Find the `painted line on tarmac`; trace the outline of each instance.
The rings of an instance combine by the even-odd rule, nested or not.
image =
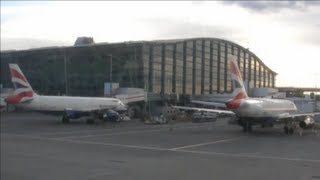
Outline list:
[[[92,130],[87,130],[71,131],[62,131],[58,132],[44,133],[36,133],[32,135],[62,135],[67,134],[80,133],[84,133],[99,132],[106,132],[114,130],[117,130],[114,128],[110,128],[108,129]],[[131,128],[133,129],[128,129],[130,130],[143,129],[141,128]]]
[[[246,136],[239,136],[241,137],[234,138],[224,139],[220,140],[212,141],[209,142],[196,144],[184,146],[173,148],[169,149],[172,150],[179,150],[183,149],[196,147],[203,146],[207,145],[220,143],[232,141],[240,139]]]
[[[147,128],[141,129],[142,128],[137,128],[137,130],[131,129],[128,131],[122,132],[114,132],[99,134],[91,134],[75,136],[68,136],[56,138],[57,139],[73,139],[80,138],[97,137],[109,136],[118,135],[134,134],[145,133],[156,132],[167,131],[171,131],[185,129],[191,129],[196,128],[205,127],[207,126],[187,126],[177,127],[165,126],[167,127],[163,127],[157,128],[153,127],[146,129]],[[134,130],[132,131],[130,131],[130,130]]]
[[[52,138],[36,137],[31,136],[21,135],[2,133],[2,135],[14,136],[22,138],[26,138],[38,140],[54,141],[58,142],[71,143],[80,144],[97,145],[110,146],[126,148],[145,150],[163,151],[166,152],[188,153],[195,154],[222,156],[228,157],[247,158],[258,159],[277,160],[294,161],[301,162],[305,162],[320,163],[320,159],[315,159],[295,158],[291,158],[275,156],[252,155],[244,154],[224,153],[216,152],[198,151],[190,150],[186,150],[182,149],[174,150],[166,148],[154,147],[143,146],[133,145],[120,144],[110,143],[95,142],[89,141],[76,140],[68,139],[56,139]]]
[[[135,134],[143,133],[158,132],[164,131],[168,131],[168,129],[154,129],[152,130],[142,130],[132,131],[120,132],[110,133],[98,134],[94,134],[75,136],[70,136],[58,138],[52,138],[55,139],[72,139],[81,138],[98,137],[107,136],[118,135]]]
[[[155,147],[145,146],[131,145],[125,144],[109,143],[98,142],[88,141],[79,140],[59,139],[51,139],[54,140],[64,142],[68,142],[81,144],[98,145],[112,146],[117,147],[128,148],[139,149],[150,150],[165,151],[169,151],[169,149],[165,148]]]
[[[122,127],[108,127],[108,129],[90,130],[82,130],[76,131],[78,130],[69,131],[51,132],[35,133],[31,135],[60,135],[78,133],[83,133],[100,132],[105,132],[115,130],[117,130],[117,128],[124,128]],[[181,126],[181,124],[175,124],[171,125],[167,125],[164,127],[160,127],[163,128],[170,128],[171,126],[175,129],[182,129],[195,128],[208,127],[205,125],[198,125],[190,124]],[[159,128],[159,125],[155,125],[149,126],[151,125],[146,125],[145,128],[140,127],[134,128],[130,128],[127,130],[137,130],[152,129]],[[179,125],[178,127],[175,125]],[[34,130],[33,128],[32,130]]]
[[[76,131],[78,130],[66,131],[50,132],[36,133],[32,133],[32,135],[49,135],[47,136],[54,135],[62,135],[66,134],[66,135],[70,134],[83,133],[102,132],[116,131],[123,128],[124,127],[110,127],[109,125],[109,127],[105,129],[93,130],[82,130]],[[136,128],[128,128],[128,130],[139,130],[150,129],[154,129],[157,127],[155,126],[151,127],[150,125],[148,128],[144,128],[140,127]]]
[[[120,147],[138,149],[154,150],[163,151],[167,151],[170,149],[164,148],[152,147],[144,146],[130,145],[124,144],[108,143],[98,142],[88,141],[78,140],[53,138],[39,137],[26,135],[10,134],[6,133],[2,133],[2,135],[8,136],[12,136],[17,137],[30,139],[39,140],[54,141],[59,142],[63,142],[79,144],[99,145]]]
[[[62,139],[75,138],[94,137],[104,136],[113,135],[117,135],[128,134],[146,132],[167,131],[171,130],[172,131],[182,129],[189,129],[205,127],[207,126],[191,125],[177,127],[175,126],[169,126],[161,127],[157,125],[154,126],[148,126],[148,128],[140,128],[142,127],[137,128],[133,128],[127,129],[130,131],[120,132],[111,132],[113,131],[117,131],[117,129],[92,130],[74,131],[65,131],[49,133],[32,133],[31,135],[25,134],[5,133],[1,133],[1,135],[23,136],[28,137],[35,138],[39,137],[40,139],[42,135],[49,135],[47,136],[54,135],[58,135],[82,133],[102,132],[108,132],[110,133],[98,134],[91,134],[75,136],[67,136],[55,138],[53,137],[47,137],[47,139]]]
[[[296,161],[309,162],[316,163],[320,163],[320,159],[314,159],[296,158],[291,158],[275,156],[271,156],[265,155],[267,156],[259,155],[239,154],[229,153],[212,152],[202,151],[184,150],[176,150],[177,151],[175,152],[181,152],[197,154],[211,155],[224,156],[231,157],[248,158],[259,159],[276,160]],[[172,150],[174,152],[175,150]]]

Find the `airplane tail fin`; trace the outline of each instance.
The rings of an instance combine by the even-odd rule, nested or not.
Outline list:
[[[32,100],[35,94],[31,86],[25,77],[23,73],[17,64],[9,64],[9,67],[11,76],[11,80],[13,84],[14,90],[14,95],[12,96],[7,97],[5,100],[8,104],[16,104]]]
[[[232,93],[233,100],[237,100],[241,99],[248,98],[248,96],[245,89],[241,75],[236,58],[235,56],[230,56],[229,61],[229,70],[230,74],[234,89]]]

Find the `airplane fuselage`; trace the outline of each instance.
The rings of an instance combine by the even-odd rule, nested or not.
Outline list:
[[[311,117],[317,113],[298,113],[297,108],[293,102],[288,100],[277,99],[259,98],[250,98],[247,93],[244,85],[238,65],[237,56],[230,56],[228,65],[231,79],[233,84],[232,98],[225,103],[228,110],[207,109],[201,108],[196,108],[188,107],[186,108],[177,106],[176,108],[179,108],[187,110],[192,110],[212,112],[230,114],[236,115],[238,124],[242,126],[244,132],[252,132],[252,125],[260,125],[263,127],[271,127],[275,124],[284,124],[284,130],[286,134],[292,134],[294,130],[294,123],[299,123],[300,128],[309,128],[313,126],[314,122],[313,118]],[[205,103],[209,105],[211,103]]]
[[[87,97],[83,97],[61,96],[40,96],[38,95],[33,97],[33,100],[17,104],[16,106],[26,109],[38,111],[53,112],[61,112],[66,110],[79,111],[88,111],[94,109],[106,109],[125,110],[125,108],[120,100],[112,98],[107,98]]]
[[[283,115],[287,114],[296,113],[297,109],[295,105],[292,101],[286,100],[271,99],[261,98],[245,98],[247,99],[242,99],[239,103],[239,104],[238,108],[232,109],[231,109],[238,117],[243,118],[276,118]]]

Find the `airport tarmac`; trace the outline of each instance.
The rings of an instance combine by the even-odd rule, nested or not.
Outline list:
[[[159,125],[147,125],[135,120],[117,123],[98,123],[91,125],[87,125],[84,120],[79,121],[75,120],[69,124],[61,124],[60,117],[31,113],[23,112],[19,113],[1,113],[1,180],[49,180],[54,179],[77,180],[88,179],[93,180],[120,179],[157,180],[178,179],[189,180],[199,179],[203,180],[222,179],[242,179],[247,180],[251,179],[268,180],[272,179],[309,180],[320,179],[320,135],[310,131],[305,131],[301,136],[297,133],[291,136],[285,135],[280,128],[267,129],[255,128],[253,133],[244,135],[240,127],[228,124],[222,120],[215,123],[182,123]]]

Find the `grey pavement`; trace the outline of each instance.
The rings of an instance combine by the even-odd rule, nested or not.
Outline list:
[[[21,113],[1,113],[1,180],[21,180],[28,179],[33,180],[74,179],[78,180],[87,179],[93,180],[118,179],[156,180],[177,179],[189,180],[198,179],[242,179],[246,180],[251,179],[268,180],[272,179],[311,180],[320,179],[320,135],[310,131],[305,131],[302,135],[296,134],[289,136],[285,135],[280,128],[267,129],[255,128],[252,134],[244,134],[239,127],[222,122],[212,123],[182,123],[159,125],[147,125],[136,120],[118,123],[97,123],[93,125],[85,125],[85,120],[75,121],[67,125],[60,123],[60,117],[25,112]]]

